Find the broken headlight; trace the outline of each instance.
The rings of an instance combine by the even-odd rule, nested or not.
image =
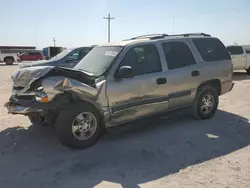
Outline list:
[[[37,87],[36,93],[35,91],[36,95],[35,97],[36,101],[40,102],[45,103],[49,102],[49,100],[48,96],[45,92],[43,87],[41,85],[38,89]]]

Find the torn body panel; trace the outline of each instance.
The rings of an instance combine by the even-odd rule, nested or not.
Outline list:
[[[67,69],[63,68],[53,67],[32,67],[19,70],[11,75],[15,86],[9,102],[4,105],[8,108],[9,113],[16,114],[22,114],[27,115],[32,112],[38,112],[42,110],[46,110],[50,109],[55,110],[73,101],[70,100],[80,100],[88,102],[95,106],[104,117],[104,121],[108,121],[110,118],[110,113],[108,105],[108,101],[106,95],[106,81],[104,76],[96,78],[94,76],[78,70]],[[46,95],[47,100],[45,103],[40,99]],[[25,98],[28,94],[29,97]]]
[[[53,100],[55,96],[65,93],[67,93],[71,95],[74,99],[85,101],[90,103],[98,109],[103,116],[104,114],[104,119],[108,121],[110,116],[109,114],[108,101],[106,95],[106,81],[104,77],[101,79],[97,79],[95,84],[96,88],[92,87],[88,85],[73,79],[63,77],[59,77],[55,76],[57,77],[49,77],[42,80],[41,82],[45,92],[46,93],[48,94],[49,100]]]

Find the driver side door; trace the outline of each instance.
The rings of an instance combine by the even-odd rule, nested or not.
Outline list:
[[[167,80],[163,70],[162,59],[155,44],[146,44],[132,47],[128,50],[122,59],[116,71],[122,66],[130,66],[133,72],[133,76],[129,78],[116,78],[111,74],[107,81],[107,94],[111,111],[111,118],[110,125],[114,125],[136,119],[140,117],[155,113],[169,109],[168,108],[168,100],[167,93],[164,91],[166,86]]]

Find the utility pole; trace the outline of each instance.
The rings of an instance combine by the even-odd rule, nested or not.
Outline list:
[[[111,19],[115,19],[115,17],[110,17],[110,13],[109,12],[108,17],[103,17],[103,19],[107,19],[108,21],[108,43],[110,43],[110,21]]]
[[[55,41],[56,43],[56,38],[54,36],[53,38],[54,48],[56,46]]]

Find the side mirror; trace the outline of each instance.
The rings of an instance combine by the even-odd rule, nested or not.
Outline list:
[[[133,73],[133,71],[131,67],[129,66],[121,66],[116,74],[116,78],[130,78],[134,76]]]

